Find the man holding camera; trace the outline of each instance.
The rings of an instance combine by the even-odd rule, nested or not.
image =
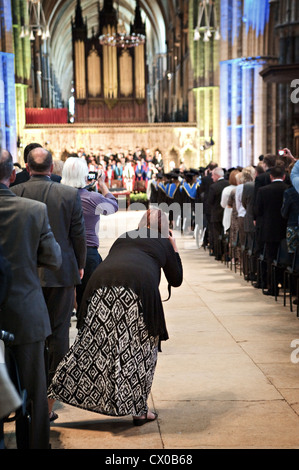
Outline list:
[[[76,297],[77,311],[79,310],[84,290],[91,275],[102,260],[99,251],[99,227],[101,215],[107,216],[115,213],[118,209],[118,203],[115,197],[109,190],[105,182],[105,173],[101,170],[98,172],[89,172],[85,160],[73,157],[69,157],[64,164],[62,172],[62,185],[70,186],[77,188],[81,201],[82,206],[86,232],[86,243],[87,249],[86,264],[83,277],[80,284],[76,285]],[[96,191],[93,190],[96,184]]]

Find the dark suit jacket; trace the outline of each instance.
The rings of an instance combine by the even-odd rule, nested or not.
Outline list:
[[[10,184],[10,187],[23,183],[29,180],[30,178],[30,176],[26,168],[20,172],[16,174],[16,178],[14,182]],[[51,174],[51,180],[59,183],[61,180],[61,176],[55,174]]]
[[[209,191],[208,200],[207,202],[210,207],[211,213],[211,222],[222,222],[224,209],[222,207],[220,203],[221,202],[221,198],[222,192],[225,187],[229,185],[229,182],[225,179],[221,179],[210,185]]]
[[[286,219],[282,218],[281,211],[283,201],[284,191],[289,188],[285,182],[277,181],[260,188],[257,194],[256,208],[257,216],[261,218],[262,222],[262,232],[261,234],[263,242],[271,243],[280,241],[286,237]]]
[[[245,209],[246,209],[246,213],[244,217],[244,228],[245,232],[253,232],[255,231],[255,227],[253,222],[254,220],[253,208],[254,204],[254,182],[248,182],[243,185],[242,200],[242,204]]]
[[[77,189],[58,183],[53,182],[46,176],[33,176],[26,182],[13,187],[11,190],[17,195],[31,199],[38,200],[46,203],[48,210],[49,221],[55,237],[61,247],[62,255],[62,263],[61,267],[58,271],[54,272],[41,268],[39,272],[41,282],[43,287],[70,287],[81,283],[78,269],[85,268],[86,256],[86,247],[85,226],[80,196]]]
[[[0,184],[0,241],[5,256],[10,264],[12,274],[12,278],[8,300],[2,308],[0,315],[0,328],[15,334],[15,344],[26,344],[45,340],[51,333],[49,317],[38,274],[38,266],[45,266],[49,269],[58,269],[62,262],[60,245],[56,242],[50,227],[47,212],[47,208],[45,204],[16,196],[10,189]]]
[[[270,168],[263,173],[259,175],[255,178],[254,187],[254,199],[253,204],[254,216],[254,220],[257,220],[256,205],[258,191],[260,188],[265,186],[271,183],[270,174]],[[291,183],[289,174],[286,174],[285,181],[286,184],[290,186]],[[258,223],[259,225],[259,220]]]
[[[202,202],[203,204],[203,213],[209,217],[211,213],[211,210],[208,204],[209,187],[213,184],[213,181],[211,175],[212,174],[208,174],[207,176],[202,177],[201,182],[202,183],[198,186],[197,193],[197,198],[196,202]]]

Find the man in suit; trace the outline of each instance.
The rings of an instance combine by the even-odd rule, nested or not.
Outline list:
[[[270,175],[270,171],[276,164],[277,156],[273,154],[266,154],[261,161],[261,165],[264,171],[256,176],[254,184],[253,205],[253,220],[255,227],[255,239],[254,256],[256,261],[262,252],[263,252],[264,246],[262,230],[262,225],[263,221],[257,214],[256,204],[257,202],[257,195],[260,188],[271,183]],[[257,288],[261,288],[267,281],[264,279],[257,283],[253,283],[253,286]]]
[[[251,181],[244,183],[242,195],[242,204],[246,211],[244,218],[244,227],[245,235],[247,239],[247,244],[248,248],[251,252],[252,257],[254,247],[255,237],[255,228],[253,211],[254,211],[253,205],[254,193],[254,187],[255,181]],[[251,272],[246,276],[248,280],[252,281],[256,280],[255,267],[251,266]]]
[[[21,399],[8,373],[4,354],[4,350],[0,340],[0,449],[5,449],[5,445],[3,425],[3,418],[5,418],[20,407],[22,403]],[[11,285],[12,277],[11,267],[3,253],[2,247],[0,244],[0,322],[1,320],[1,308],[5,303],[8,298]],[[0,337],[3,341],[3,333],[0,332]]]
[[[207,202],[210,208],[211,214],[211,223],[213,235],[214,255],[216,260],[222,260],[222,245],[220,240],[223,230],[223,226],[222,222],[224,210],[221,205],[221,198],[222,192],[225,187],[229,185],[228,180],[224,179],[224,171],[221,167],[216,167],[212,172],[212,178],[213,182],[209,189],[208,201]]]
[[[0,243],[3,247],[3,251],[11,267],[12,277],[8,297],[0,312],[0,328],[13,334],[15,338],[11,347],[17,362],[22,388],[27,390],[28,400],[32,401],[32,416],[29,448],[49,449],[49,420],[47,394],[47,386],[44,356],[46,339],[51,333],[49,317],[38,274],[38,265],[53,271],[60,268],[62,260],[60,247],[55,239],[50,226],[45,204],[16,196],[9,188],[10,183],[15,179],[15,173],[12,156],[8,151],[2,150],[0,156]],[[18,419],[16,423],[16,435],[18,448],[27,448],[26,436],[24,435],[25,419]]]
[[[15,181],[10,184],[11,187],[27,181],[29,180],[30,176],[28,171],[26,167],[23,170],[16,174],[16,176]],[[42,146],[38,143],[30,143],[25,147],[24,152],[24,162],[26,166],[27,164],[28,156],[29,152],[35,148],[41,148]],[[61,176],[55,174],[51,174],[50,176],[51,180],[58,182],[62,181],[61,180]]]
[[[285,178],[285,171],[284,166],[278,165],[270,169],[270,184],[261,187],[257,193],[256,208],[257,217],[259,217],[262,222],[261,228],[262,234],[262,240],[265,245],[266,273],[267,286],[268,290],[263,291],[265,295],[276,295],[278,287],[272,285],[271,274],[271,265],[276,256],[281,240],[286,237],[286,219],[282,218],[281,211],[284,192],[289,186],[284,182]]]
[[[213,182],[212,177],[212,171],[219,165],[216,163],[210,162],[205,171],[204,175],[201,179],[201,184],[197,188],[197,193],[196,202],[203,203],[203,207],[204,227],[206,227],[205,235],[205,239],[204,243],[210,246],[210,250],[213,251],[213,235],[211,223],[211,211],[208,202],[209,188]]]
[[[41,148],[35,148],[29,153],[28,158],[27,168],[31,176],[27,182],[15,186],[11,189],[17,195],[43,202],[47,205],[50,224],[57,242],[61,245],[62,259],[62,264],[60,269],[54,273],[46,269],[40,269],[40,279],[47,305],[51,323],[52,335],[48,338],[49,358],[49,384],[59,363],[69,349],[69,327],[74,304],[74,298],[75,286],[81,283],[84,272],[87,251],[86,244],[85,227],[81,200],[77,189],[51,181],[50,177],[53,167],[52,154],[45,149]],[[53,401],[49,403],[50,420],[57,419],[57,414],[52,411]]]
[[[256,176],[255,180],[253,202],[254,218],[256,229],[256,243],[257,255],[262,251],[263,247],[261,243],[262,236],[260,226],[261,228],[261,220],[258,218],[256,208],[257,195],[260,188],[271,183],[270,174],[271,169],[275,166],[277,160],[277,156],[272,154],[266,154],[263,158],[262,165],[264,172]]]

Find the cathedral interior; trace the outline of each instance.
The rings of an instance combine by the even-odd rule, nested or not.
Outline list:
[[[159,149],[167,165],[173,160],[177,166],[181,161],[193,168],[205,167],[212,160],[227,168],[257,164],[260,154],[273,153],[286,147],[299,156],[299,0],[9,0],[0,0],[0,119],[2,146],[11,152],[15,160],[22,164],[23,150],[28,143],[36,141],[47,147],[58,160],[66,152],[75,152],[83,148],[86,152],[131,151],[138,147],[154,151]]]

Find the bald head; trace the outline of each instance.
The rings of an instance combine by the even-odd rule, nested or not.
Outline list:
[[[12,156],[8,150],[2,149],[0,155],[0,183],[4,184],[7,186],[13,181],[15,177],[15,173]]]
[[[28,157],[27,168],[30,174],[37,174],[50,175],[52,171],[53,167],[53,161],[51,153],[47,150],[43,148],[39,147],[34,149],[29,152]]]

